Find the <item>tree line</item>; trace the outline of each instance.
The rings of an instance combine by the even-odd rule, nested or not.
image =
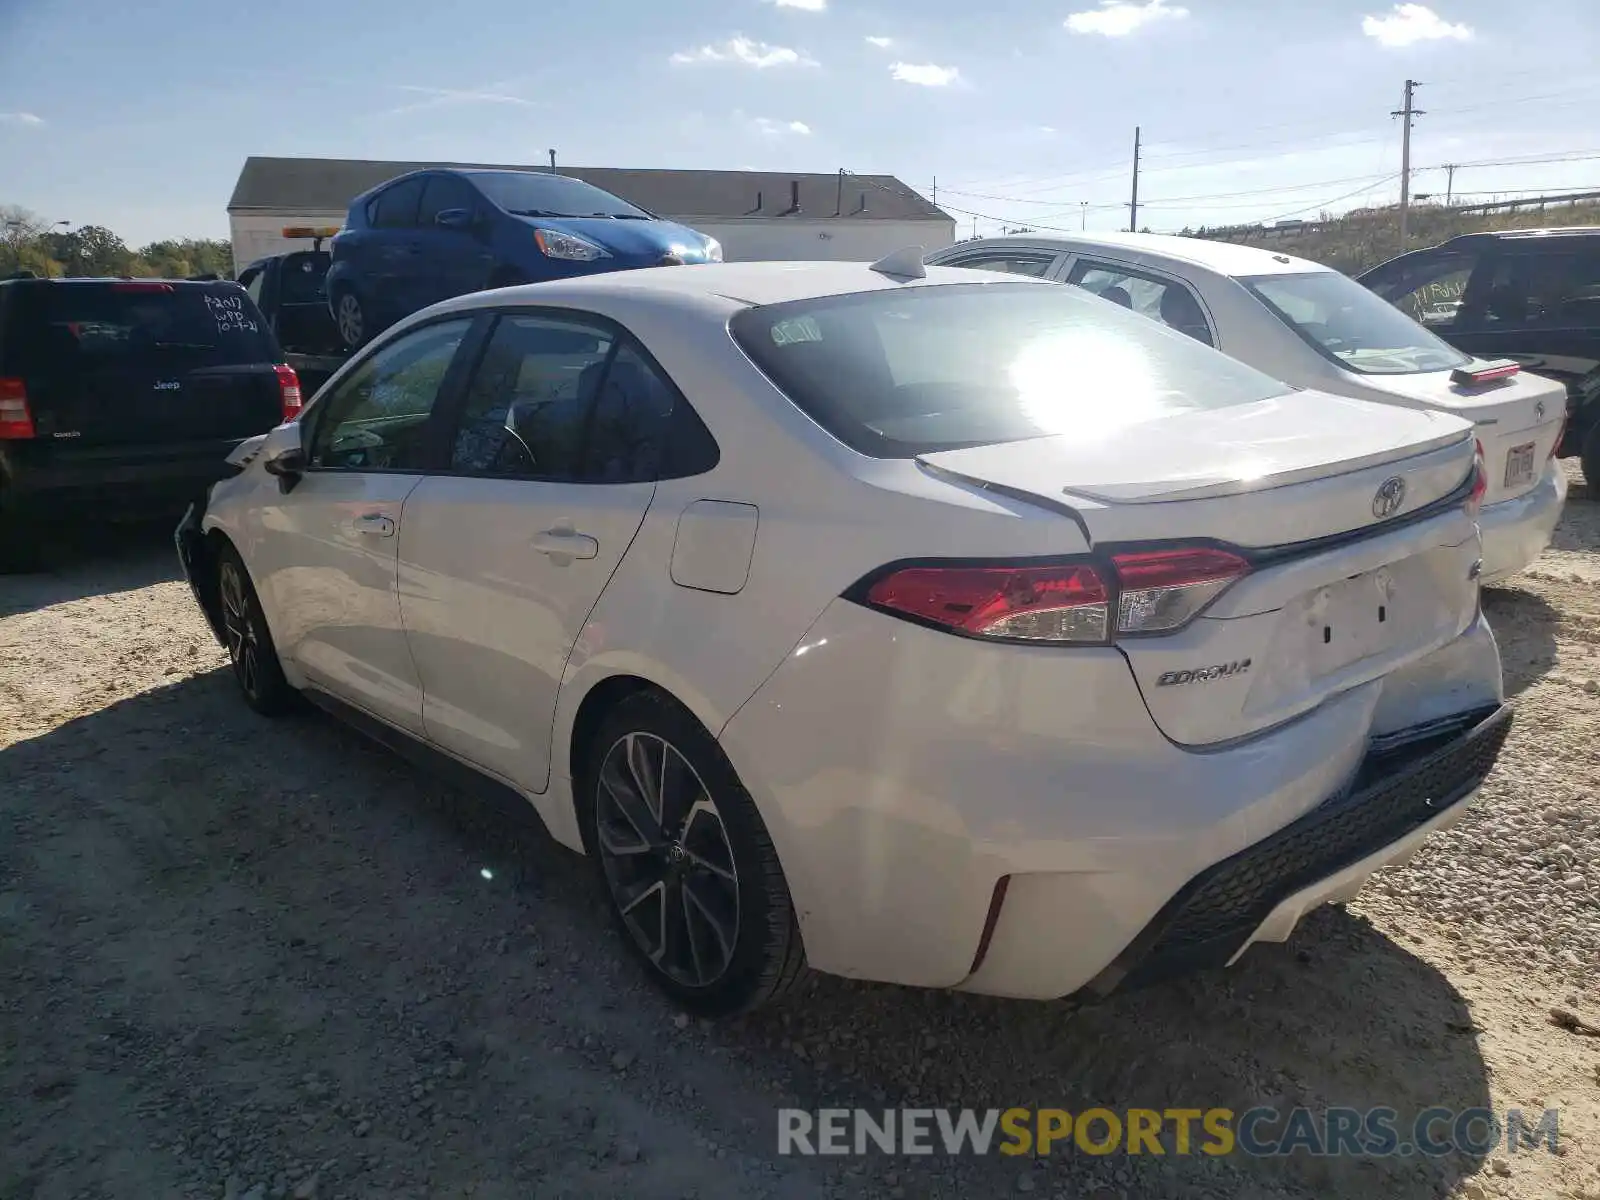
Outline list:
[[[86,225],[73,229],[16,206],[0,206],[0,279],[20,271],[43,277],[81,276],[182,278],[211,273],[227,279],[232,277],[232,255],[230,242],[216,239],[180,239],[157,241],[138,249],[130,248],[117,233],[99,225]]]

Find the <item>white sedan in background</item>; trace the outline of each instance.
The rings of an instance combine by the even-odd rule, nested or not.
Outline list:
[[[1016,273],[1074,284],[1168,325],[1290,384],[1378,402],[1458,414],[1474,422],[1490,480],[1480,520],[1484,544],[1484,583],[1497,583],[1529,566],[1548,546],[1566,494],[1566,476],[1555,456],[1565,420],[1567,399],[1562,383],[1522,372],[1515,363],[1485,363],[1460,352],[1352,279],[1317,263],[1262,249],[1197,238],[1144,234],[1046,236],[1035,234],[967,241],[930,256],[928,262]]]
[[[1106,993],[1234,959],[1255,941],[1284,939],[1307,908],[1353,895],[1367,876],[1461,816],[1510,729],[1496,644],[1479,610],[1481,463],[1464,420],[1294,390],[1252,368],[1076,290],[994,273],[934,268],[905,253],[879,264],[768,263],[660,268],[509,288],[449,300],[404,320],[356,355],[295,421],[240,446],[236,467],[176,534],[186,572],[249,704],[270,715],[303,695],[398,749],[535,808],[558,842],[591,855],[625,942],[657,983],[689,1010],[745,1011],[786,990],[804,967],[898,984],[1040,998]]]

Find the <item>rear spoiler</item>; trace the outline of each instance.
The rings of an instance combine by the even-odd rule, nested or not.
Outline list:
[[[1501,359],[1490,361],[1475,361],[1467,366],[1458,368],[1451,372],[1450,379],[1452,383],[1462,386],[1473,386],[1509,378],[1519,373],[1522,365],[1515,360]]]

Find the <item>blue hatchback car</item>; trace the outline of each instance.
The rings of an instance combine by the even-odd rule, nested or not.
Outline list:
[[[332,261],[326,284],[328,302],[342,338],[350,348],[359,347],[388,325],[437,301],[480,290],[578,275],[653,266],[721,261],[718,241],[687,227],[660,218],[608,192],[571,177],[544,172],[462,168],[419,171],[392,179],[353,200],[344,229],[331,241]]]

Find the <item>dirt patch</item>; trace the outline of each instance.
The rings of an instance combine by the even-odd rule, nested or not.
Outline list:
[[[266,723],[240,703],[162,535],[62,563],[48,576],[0,581],[0,1096],[0,1197],[637,1197],[1322,1196],[1600,1196],[1600,1043],[1580,1026],[1600,1024],[1600,600],[1600,509],[1577,482],[1555,547],[1533,570],[1487,598],[1519,712],[1513,739],[1474,813],[1405,868],[1382,875],[1350,908],[1317,913],[1286,947],[1256,947],[1239,966],[1087,1011],[812,979],[785,1007],[722,1026],[689,1021],[642,984],[611,932],[585,863],[552,846],[528,818],[482,809],[318,715]],[[1262,1160],[1165,1157],[802,1159],[775,1155],[777,1107],[859,1106],[1394,1107],[1404,1122],[1422,1108],[1561,1109],[1562,1154]],[[1552,1023],[1552,1007],[1575,1013],[1580,1025]]]

